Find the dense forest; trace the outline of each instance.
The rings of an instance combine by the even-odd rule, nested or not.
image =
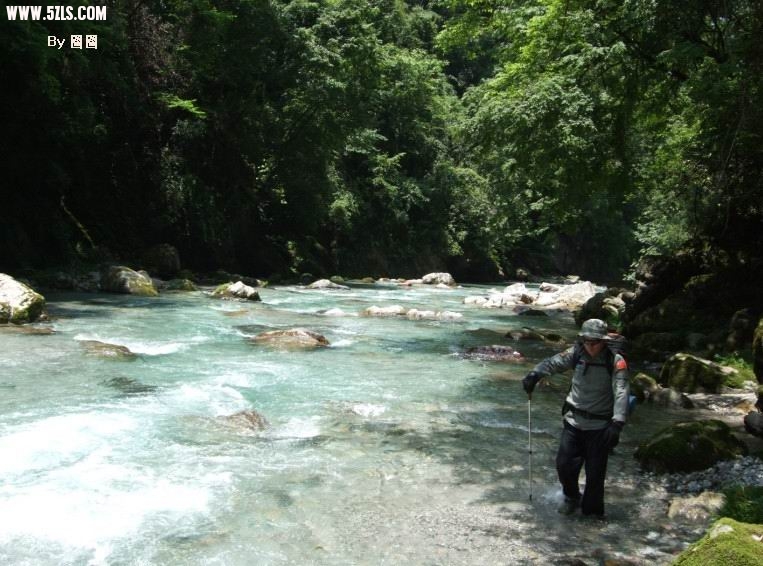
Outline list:
[[[323,274],[412,276],[444,268],[463,280],[493,280],[522,268],[544,273],[576,273],[600,280],[620,279],[643,256],[694,254],[715,265],[741,265],[759,274],[763,247],[763,8],[757,0],[227,0],[129,0],[107,2],[107,21],[4,21],[0,22],[3,185],[0,230],[0,271],[94,262],[109,258],[135,262],[149,246],[165,241],[179,248],[184,266],[197,270],[227,269],[257,275]],[[98,34],[98,49],[49,48],[48,35]]]

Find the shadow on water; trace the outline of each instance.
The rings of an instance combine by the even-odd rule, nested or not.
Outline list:
[[[526,400],[517,391],[519,382],[476,380],[462,392],[463,409],[435,412],[430,415],[439,424],[425,430],[390,425],[362,427],[364,432],[377,435],[379,442],[393,450],[415,451],[446,464],[452,472],[452,483],[461,488],[477,489],[479,494],[472,504],[488,506],[515,528],[483,532],[509,545],[518,541],[544,557],[544,564],[601,564],[608,560],[626,560],[628,564],[668,564],[683,547],[682,542],[700,537],[696,524],[683,524],[667,518],[664,490],[640,473],[632,456],[640,439],[649,435],[659,409],[644,409],[644,414],[632,424],[635,429],[642,421],[651,423],[645,430],[635,430],[639,438],[626,436],[611,457],[607,482],[606,518],[602,520],[579,515],[563,516],[556,511],[563,500],[555,469],[555,456],[561,429],[560,403],[565,391],[562,387],[549,389],[533,401],[532,433],[532,500],[530,500],[530,453],[528,449],[528,421]],[[677,419],[675,415],[662,415],[660,426]],[[496,404],[491,408],[479,408],[488,400]],[[581,490],[584,484],[584,473],[581,477]]]

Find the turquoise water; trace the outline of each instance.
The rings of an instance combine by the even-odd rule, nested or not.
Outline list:
[[[592,559],[626,556],[640,564],[664,563],[705,525],[666,524],[664,492],[642,479],[630,455],[640,439],[678,415],[648,407],[640,408],[610,463],[607,522],[560,517],[554,512],[561,497],[554,470],[564,379],[533,395],[532,501],[529,496],[528,403],[518,381],[536,361],[557,351],[554,347],[527,341],[511,343],[529,359],[524,365],[466,360],[458,355],[471,345],[508,343],[503,334],[526,326],[572,338],[576,330],[571,315],[559,312],[548,318],[522,317],[508,309],[490,310],[462,303],[464,296],[487,293],[485,285],[448,290],[355,285],[350,291],[314,291],[296,287],[262,289],[262,304],[218,301],[201,292],[142,299],[115,295],[48,295],[53,335],[0,334],[0,564],[223,564],[548,564],[564,556]],[[324,334],[332,346],[317,351],[279,351],[248,340],[261,331],[302,327]],[[461,320],[445,322],[356,316],[370,305],[453,311],[464,314]],[[82,341],[96,340],[125,346],[138,355],[134,360],[105,359],[89,354]],[[269,423],[263,432],[238,427],[220,418],[245,410],[257,410]],[[328,308],[341,308],[346,316],[321,315]]]

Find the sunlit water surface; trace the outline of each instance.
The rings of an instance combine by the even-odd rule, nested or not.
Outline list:
[[[153,300],[111,295],[48,295],[53,335],[0,334],[0,564],[76,564],[257,565],[280,564],[545,564],[575,557],[591,565],[612,557],[645,564],[666,563],[706,526],[667,521],[665,491],[642,478],[631,455],[640,440],[678,415],[646,406],[639,408],[610,461],[606,522],[561,517],[555,512],[561,498],[553,462],[561,424],[559,409],[567,385],[562,377],[532,397],[532,474],[528,442],[528,401],[518,381],[536,361],[557,351],[552,346],[526,341],[512,343],[529,359],[526,365],[465,360],[458,355],[470,346],[509,342],[504,333],[525,326],[573,338],[576,329],[569,314],[540,317],[519,316],[510,309],[488,310],[462,303],[464,296],[488,292],[484,285],[448,290],[357,285],[349,291],[314,291],[294,286],[261,290],[262,304],[213,300],[203,293],[167,294]],[[248,340],[261,331],[302,327],[324,334],[332,346],[318,351],[277,351]],[[456,311],[465,315],[456,323],[353,316],[370,305]],[[126,346],[139,357],[131,362],[89,356],[83,340],[96,340]],[[220,417],[251,409],[266,417],[269,426],[261,433],[230,424]],[[348,316],[326,317],[319,310],[342,308]]]

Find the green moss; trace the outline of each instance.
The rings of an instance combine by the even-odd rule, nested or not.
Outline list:
[[[720,512],[720,516],[730,518],[747,523],[763,523],[763,486],[736,486],[724,490],[725,502],[723,507]]]
[[[730,375],[724,380],[724,384],[730,387],[741,388],[745,381],[756,381],[756,377],[754,373],[751,361],[746,360],[743,356],[738,353],[734,353],[726,356],[720,355],[716,355],[713,360],[721,365],[733,368],[738,372],[734,375]]]
[[[650,376],[642,372],[640,372],[630,378],[630,387],[631,393],[637,398],[639,402],[643,402],[646,398],[646,393],[654,390],[658,388],[658,385],[656,380]]]
[[[713,524],[705,536],[677,557],[671,566],[763,566],[763,525],[741,523],[728,518],[723,518]]]
[[[232,282],[227,282],[219,285],[213,290],[212,295],[219,296],[228,294],[227,293],[227,291]]]
[[[172,291],[196,291],[198,290],[196,286],[193,282],[188,279],[173,279],[168,282],[167,286],[167,290]]]
[[[746,455],[748,451],[745,444],[733,436],[727,424],[717,420],[707,420],[709,421],[678,423],[664,429],[646,442],[641,444],[633,455],[645,469],[660,473],[687,472],[706,469],[718,461],[730,459],[740,455]]]

